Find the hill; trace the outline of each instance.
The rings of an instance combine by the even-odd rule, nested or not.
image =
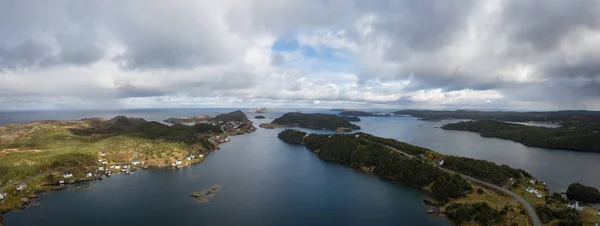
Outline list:
[[[574,183],[570,185],[569,186],[566,193],[566,194],[569,199],[580,201],[588,203],[600,203],[600,191],[597,189],[593,187],[586,186],[579,183]]]
[[[246,115],[240,110],[236,110],[236,111],[224,114],[217,115],[217,116],[209,120],[212,121],[223,121],[227,122],[231,121],[244,122],[248,121],[248,119]]]
[[[351,123],[348,119],[337,115],[316,113],[312,114],[300,113],[286,113],[280,117],[275,119],[269,124],[264,124],[260,126],[264,128],[269,127],[286,126],[293,127],[297,127],[313,129],[318,130],[328,130],[342,132],[346,132],[354,130],[360,129],[360,127],[356,125]]]

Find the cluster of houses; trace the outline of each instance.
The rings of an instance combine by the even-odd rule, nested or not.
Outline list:
[[[583,209],[583,206],[580,206],[578,201],[574,200],[571,200],[568,205],[567,207],[570,208],[580,211],[584,210]]]
[[[540,191],[539,191],[536,189],[532,187],[529,187],[525,190],[529,193],[534,194],[539,198],[542,198],[543,196]]]

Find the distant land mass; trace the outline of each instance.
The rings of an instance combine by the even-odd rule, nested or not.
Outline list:
[[[514,141],[529,146],[553,149],[561,149],[577,151],[592,152],[600,153],[600,132],[587,128],[567,128],[563,127],[557,128],[552,128],[531,126],[516,124],[493,120],[478,120],[471,121],[445,124],[440,128],[448,130],[468,131],[478,133],[483,137],[492,137]]]
[[[249,109],[248,112],[253,113],[266,113],[270,111],[277,110],[274,108],[270,108],[262,107],[264,108],[259,108]]]
[[[338,115],[317,113],[311,114],[305,113],[291,112],[285,114],[278,118],[274,119],[271,123],[267,124],[262,124],[259,126],[264,128],[287,127],[298,127],[319,130],[328,130],[340,132],[347,132],[360,129],[360,127],[352,123],[346,118]]]
[[[266,117],[262,115],[258,115],[258,116],[253,117],[256,119],[265,119]]]
[[[576,111],[558,111],[536,112],[493,111],[482,111],[468,110],[446,111],[424,110],[402,110],[393,112],[391,113],[395,115],[408,115],[417,117],[423,120],[427,120],[436,121],[448,119],[460,119],[483,120],[494,120],[510,122],[530,122],[555,123],[567,128],[586,128],[600,130],[600,111],[586,111],[582,110]]]
[[[347,111],[343,111],[339,112],[339,115],[346,116],[367,116],[365,117],[371,116],[375,116],[375,114],[370,112],[361,111],[355,110],[345,110]]]
[[[175,118],[169,118],[163,121],[165,122],[173,124],[182,123],[180,124],[189,123],[195,123],[209,120],[212,117],[208,116],[195,116],[191,117]]]
[[[347,119],[352,122],[358,121],[362,121],[361,120],[359,117],[355,116],[341,116]]]

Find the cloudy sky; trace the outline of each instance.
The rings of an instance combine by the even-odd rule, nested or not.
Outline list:
[[[436,108],[516,109],[583,109],[600,110],[600,1],[596,0],[396,0],[392,1],[336,0],[222,0],[170,1],[134,0],[62,1],[0,0],[0,109],[134,108],[155,107],[267,107]]]

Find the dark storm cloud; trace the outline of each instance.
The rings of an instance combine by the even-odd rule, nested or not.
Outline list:
[[[596,30],[600,28],[600,1],[594,0],[571,0],[567,1],[559,0],[514,0],[508,2],[504,11],[505,28],[513,41],[519,43],[523,42],[532,45],[537,49],[541,51],[555,48],[559,43],[563,39],[573,31],[577,29],[587,28]]]

